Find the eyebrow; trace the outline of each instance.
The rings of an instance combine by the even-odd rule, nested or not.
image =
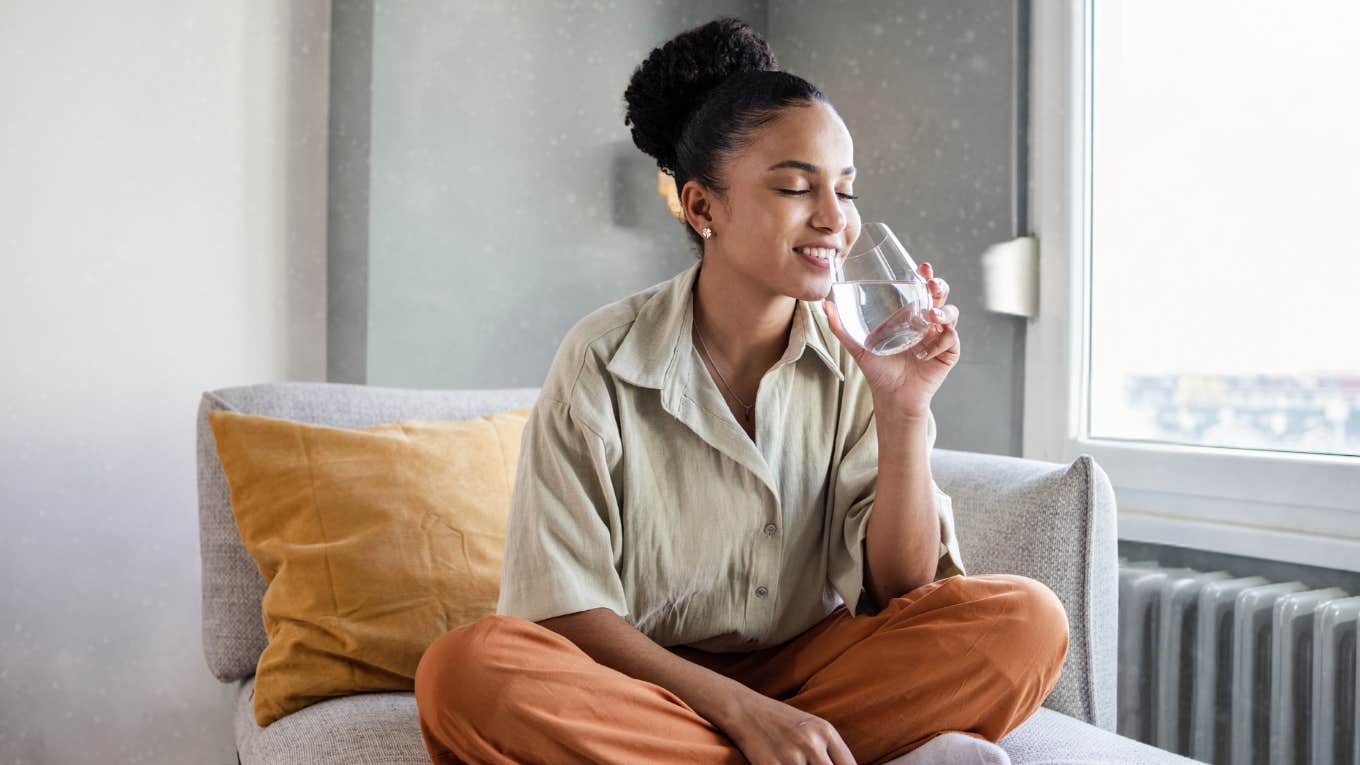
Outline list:
[[[812,164],[795,160],[786,160],[775,164],[767,168],[767,173],[782,168],[792,168],[802,170],[814,174],[821,174],[821,168]],[[853,166],[847,166],[841,171],[841,175],[847,175],[854,174],[857,169]]]

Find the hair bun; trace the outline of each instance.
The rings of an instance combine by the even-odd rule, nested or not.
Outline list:
[[[729,76],[743,71],[778,70],[778,63],[768,43],[745,22],[735,17],[722,17],[684,32],[652,51],[633,73],[623,96],[627,106],[624,124],[630,126],[633,141],[640,150],[656,159],[659,167],[674,172],[676,160],[676,145],[687,120],[702,104],[709,92]]]

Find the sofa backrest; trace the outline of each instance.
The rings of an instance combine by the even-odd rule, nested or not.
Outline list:
[[[267,642],[262,620],[262,601],[266,584],[240,539],[231,507],[229,493],[208,419],[210,411],[226,410],[338,427],[356,428],[404,419],[466,419],[501,410],[531,407],[538,396],[538,388],[483,390],[420,390],[334,383],[283,382],[224,388],[206,392],[201,396],[197,424],[197,461],[203,604],[203,646],[209,668],[220,681],[236,681],[252,675]]]

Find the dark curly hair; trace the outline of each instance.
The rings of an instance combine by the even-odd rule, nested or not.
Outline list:
[[[778,70],[778,63],[767,42],[745,22],[735,17],[721,17],[682,33],[652,51],[633,73],[624,95],[626,105],[625,126],[631,126],[632,140],[641,151],[656,159],[659,168],[674,177],[677,194],[690,178],[700,182],[721,197],[727,188],[718,172],[727,158],[749,146],[758,128],[774,119],[785,106],[829,102],[819,89],[801,77]],[[682,221],[701,258],[704,240],[686,222]]]

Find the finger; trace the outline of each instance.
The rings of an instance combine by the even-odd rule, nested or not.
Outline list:
[[[927,351],[932,349],[944,341],[944,336],[951,331],[955,331],[952,325],[948,323],[932,321],[925,332],[925,336],[912,351],[918,354],[923,351]]]
[[[800,753],[805,759],[806,765],[834,765],[834,761],[828,753],[828,743],[824,743],[822,739],[814,736],[808,743],[806,749]]]
[[[841,344],[851,351],[853,357],[858,358],[865,348],[853,340],[844,329],[841,323],[838,311],[833,300],[822,300],[823,313],[827,316],[829,326]]]
[[[827,751],[831,758],[832,765],[857,765],[857,762],[848,747],[837,734],[829,743]]]
[[[935,308],[929,309],[924,312],[927,319],[937,326],[932,326],[932,330],[938,333],[940,327],[947,326],[956,326],[959,315],[959,310],[957,306],[947,304]]]
[[[951,325],[945,325],[944,331],[934,335],[928,335],[928,339],[921,342],[913,351],[916,358],[921,361],[930,361],[958,347],[959,343],[959,337],[957,332]]]
[[[943,305],[947,300],[949,293],[949,285],[944,279],[937,277],[930,280],[928,284],[935,306]]]

